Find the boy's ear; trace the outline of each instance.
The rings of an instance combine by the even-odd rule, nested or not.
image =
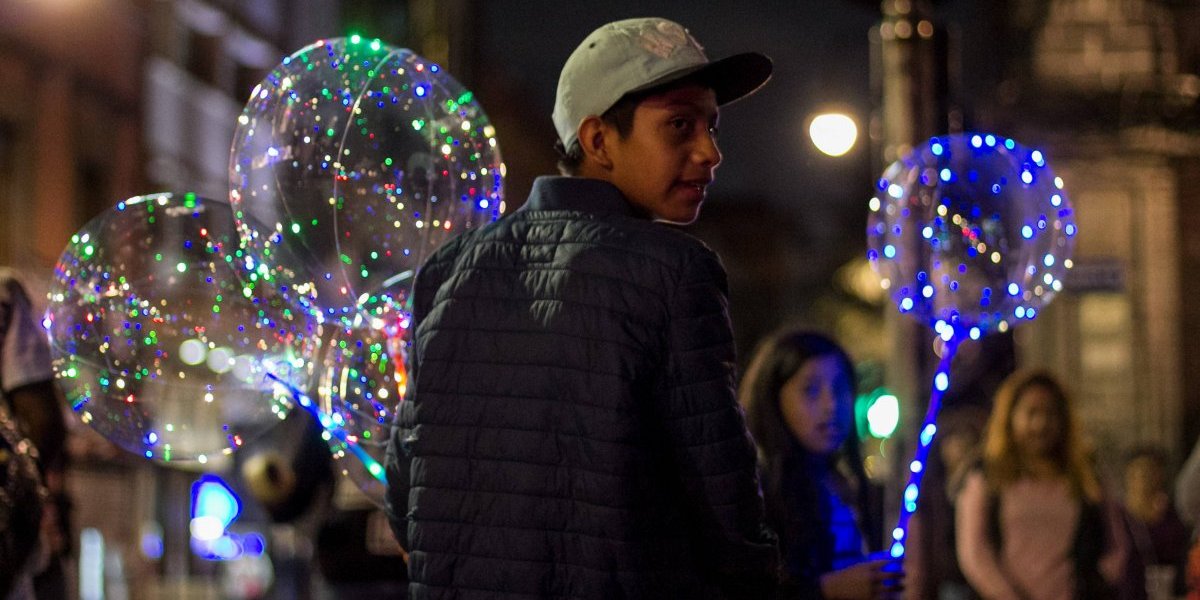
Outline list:
[[[611,168],[612,163],[607,142],[609,137],[616,132],[600,118],[596,116],[589,116],[581,123],[579,131],[579,143],[586,159],[606,169]]]

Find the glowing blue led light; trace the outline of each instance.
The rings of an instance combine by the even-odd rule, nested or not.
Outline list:
[[[1044,158],[1041,152],[1037,150],[1031,151],[1031,158],[1036,165],[1040,166],[1044,166]]]
[[[931,423],[926,425],[920,434],[920,441],[922,446],[928,446],[931,442],[937,431],[936,425]]]
[[[896,199],[902,198],[904,190],[902,186],[898,184],[893,183],[888,186],[887,191],[888,195]]]
[[[425,97],[427,93],[426,85],[418,85],[414,88],[414,92],[417,97]]]
[[[894,246],[890,244],[884,246],[883,252],[886,258],[890,259],[896,257],[896,250]]]
[[[969,331],[969,337],[973,340],[979,340],[981,336],[981,332],[980,328],[976,327],[972,327]]]
[[[1048,267],[1055,265],[1055,258],[1053,254],[1047,253],[1043,259],[1043,264]]]
[[[1004,144],[1004,145],[1007,149],[1011,150],[1015,148],[1015,142],[1011,139],[1005,139]]]
[[[923,464],[919,461],[915,460],[910,463],[910,471],[914,473],[919,473],[923,471]]]
[[[1034,236],[1034,231],[1032,227],[1028,225],[1024,225],[1021,230],[1022,237],[1026,239],[1030,239]]]
[[[998,184],[994,184],[991,186],[991,190],[992,194],[996,195],[1000,194],[1001,190],[1002,190],[1001,186]]]
[[[900,303],[899,307],[901,312],[907,312],[913,309],[914,303],[912,299],[905,297]]]
[[[904,530],[898,527],[892,531],[893,539],[898,541],[903,539],[904,535]]]
[[[933,234],[933,229],[931,226],[927,226],[922,229],[922,236],[926,239],[932,238]]]
[[[893,544],[890,550],[890,553],[893,558],[900,558],[904,553],[904,544],[898,543]]]
[[[1026,310],[1024,306],[1017,306],[1014,310],[1015,316],[1019,319],[1025,318]]]
[[[253,556],[262,555],[266,548],[266,542],[261,534],[255,533],[246,534],[242,539],[242,547],[244,555]]]
[[[1020,176],[1023,183],[1027,184],[1031,184],[1033,181],[1033,176],[1031,172],[1027,170],[1023,170]]]
[[[935,377],[934,384],[936,389],[940,391],[945,391],[948,387],[948,375],[944,372],[939,372]]]
[[[1035,308],[1031,307],[1027,309],[1026,314],[1026,318],[1029,319],[1034,319],[1036,316],[1037,312]]]
[[[191,513],[192,519],[207,518],[215,519],[223,527],[227,527],[240,515],[241,505],[240,500],[229,486],[219,477],[209,474],[201,476],[192,486],[192,500]]]
[[[934,142],[930,148],[932,153],[936,156],[940,156],[944,153],[944,148],[941,143]]]
[[[934,293],[934,289],[931,285],[927,285],[922,288],[922,296],[926,298],[931,298]]]
[[[1064,231],[1067,236],[1074,236],[1076,232],[1076,227],[1072,224],[1068,224],[1064,227]]]
[[[906,488],[904,492],[904,499],[909,502],[914,502],[918,499],[919,491],[917,485],[914,483],[910,483]]]
[[[1053,194],[1050,199],[1051,204],[1055,207],[1059,207],[1062,202],[1062,198],[1060,194]]]
[[[992,147],[996,145],[996,140],[995,135],[987,134],[984,139],[986,146]]]
[[[1009,284],[1007,290],[1010,296],[1016,296],[1020,293],[1020,289],[1018,285],[1014,282]]]
[[[983,142],[982,137],[978,135],[973,135],[970,140],[971,145],[976,148],[980,148]]]
[[[947,168],[943,168],[939,173],[940,179],[944,182],[949,182],[952,178],[952,174],[951,170]]]
[[[952,327],[946,327],[940,332],[940,336],[943,341],[949,341],[953,338],[954,331]]]

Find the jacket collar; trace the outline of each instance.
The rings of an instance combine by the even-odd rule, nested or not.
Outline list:
[[[566,210],[583,212],[596,215],[610,215],[641,216],[625,198],[617,187],[606,181],[581,177],[543,176],[535,180],[528,200],[520,210]]]

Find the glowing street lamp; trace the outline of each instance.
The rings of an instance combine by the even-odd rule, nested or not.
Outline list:
[[[844,155],[854,146],[858,133],[858,127],[850,116],[840,113],[823,113],[815,116],[811,119],[808,130],[812,142],[821,152],[830,156],[837,157]]]

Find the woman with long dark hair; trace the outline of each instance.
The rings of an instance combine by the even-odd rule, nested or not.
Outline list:
[[[866,561],[864,533],[870,540],[870,547],[879,547],[879,526],[868,509],[868,490],[854,418],[855,372],[851,360],[840,346],[824,335],[803,331],[786,331],[761,344],[743,378],[739,395],[747,416],[747,423],[758,444],[768,521],[778,534],[789,585],[806,598],[891,598],[898,592],[902,574],[890,570],[891,560]]]

